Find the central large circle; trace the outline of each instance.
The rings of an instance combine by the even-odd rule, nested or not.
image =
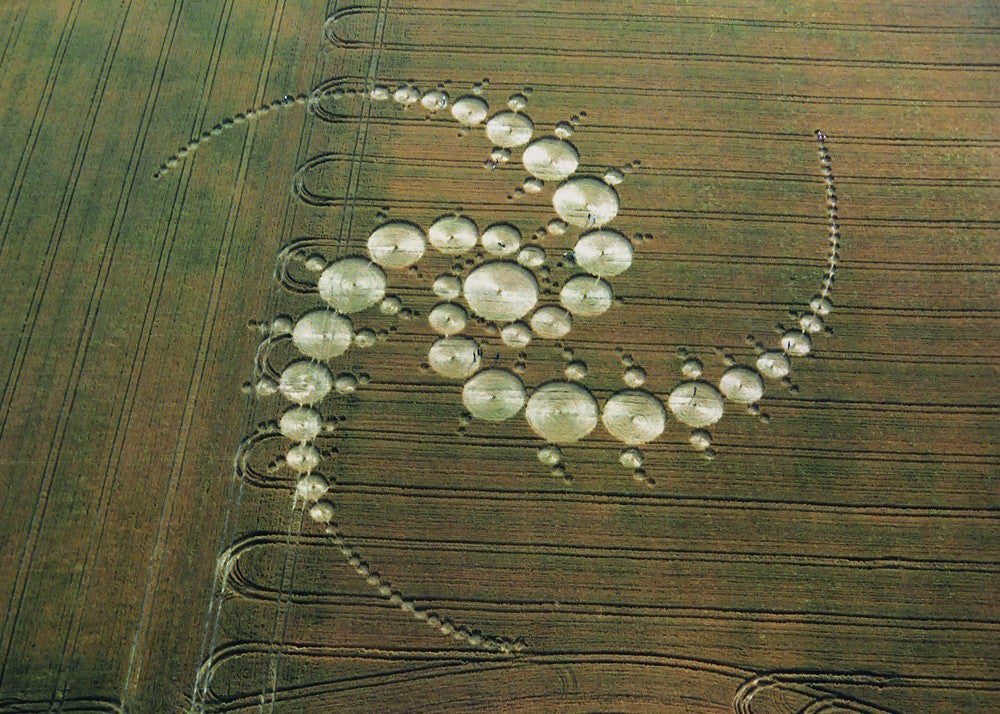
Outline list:
[[[522,317],[532,310],[537,302],[539,291],[537,281],[531,272],[516,263],[509,261],[494,261],[482,265],[471,271],[464,281],[464,296],[471,310],[477,315],[485,319],[504,322],[516,320]]]

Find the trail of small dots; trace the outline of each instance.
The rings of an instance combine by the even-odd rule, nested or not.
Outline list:
[[[304,106],[336,91],[332,90],[318,90],[310,94],[288,95],[256,108],[252,108],[224,119],[210,129],[203,132],[198,136],[194,138],[167,159],[153,174],[153,179],[159,179],[178,166],[181,161],[197,151],[199,147],[220,135],[225,131],[237,126],[257,120],[271,112],[295,106]]]
[[[358,552],[332,524],[325,529],[348,564],[373,588],[391,604],[410,614],[415,619],[425,623],[442,634],[467,643],[472,646],[486,651],[510,654],[522,652],[525,647],[523,642],[480,633],[464,626],[456,624],[449,619],[417,606],[414,601],[406,598],[398,591],[392,588],[389,582],[371,569]]]
[[[820,162],[826,188],[829,238],[830,247],[828,255],[828,269],[824,276],[821,297],[826,299],[831,292],[839,259],[840,228],[838,218],[838,200],[832,167],[832,160],[826,144],[827,137],[823,131],[816,129],[815,135],[818,146]],[[812,311],[814,315],[819,315],[814,304]]]

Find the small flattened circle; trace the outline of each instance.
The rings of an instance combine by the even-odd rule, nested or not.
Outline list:
[[[279,429],[282,435],[293,441],[302,442],[312,441],[319,433],[322,427],[322,419],[318,412],[306,407],[294,407],[283,414],[279,421]]]
[[[502,342],[509,347],[522,348],[528,345],[532,338],[531,330],[522,322],[518,321],[509,323],[501,328],[500,334]]]
[[[437,89],[426,92],[421,98],[419,103],[427,110],[433,112],[439,111],[444,109],[448,106],[449,100],[448,94],[441,90]]]
[[[545,263],[546,257],[545,251],[541,247],[533,245],[527,245],[518,252],[517,258],[517,262],[522,265],[529,268],[536,268],[541,266]]]
[[[465,309],[456,303],[440,303],[431,309],[428,315],[428,323],[434,331],[445,336],[451,336],[462,332],[466,327],[468,316]]]
[[[480,124],[487,116],[489,109],[488,104],[482,98],[470,95],[466,95],[458,99],[453,103],[451,111],[453,116],[458,122],[464,126],[474,126]]]
[[[812,340],[808,335],[798,330],[789,330],[784,333],[781,338],[781,345],[784,352],[790,356],[805,356],[811,351],[812,345]]]
[[[285,464],[291,469],[300,473],[309,473],[319,466],[321,458],[317,449],[310,444],[301,443],[291,447],[286,453],[285,460]]]
[[[302,476],[298,481],[296,485],[296,495],[306,503],[310,503],[316,501],[328,492],[329,488],[329,483],[326,478],[317,473],[309,473]]]
[[[766,377],[772,379],[780,379],[788,375],[791,370],[791,363],[788,357],[784,352],[776,351],[768,351],[761,354],[756,361],[756,366],[760,373]]]
[[[447,300],[453,300],[461,295],[462,285],[461,281],[457,276],[445,274],[437,277],[432,284],[432,289],[435,295]]]

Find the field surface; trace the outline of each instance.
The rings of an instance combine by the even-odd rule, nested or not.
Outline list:
[[[0,712],[780,712],[1000,712],[1000,435],[998,5],[987,0],[602,2],[502,0],[4,0],[0,10]],[[351,314],[354,344],[328,364],[337,388],[316,407],[325,421],[315,442],[329,511],[304,506],[276,419],[287,409],[282,371],[298,357],[286,327],[321,305],[316,273],[365,252],[370,233],[386,221],[411,221],[422,230],[455,211],[478,224],[511,223],[545,256],[522,255],[541,304],[559,305],[561,287],[587,263],[578,238],[602,222],[600,201],[556,215],[552,180],[528,183],[521,146],[493,155],[482,125],[463,130],[449,108],[430,113],[407,88],[486,101],[490,117],[522,94],[535,138],[560,134],[579,150],[579,171],[621,200],[613,223],[633,258],[625,273],[576,284],[614,292],[601,315],[575,315],[568,335],[515,347],[500,341],[495,317],[468,320],[480,367],[506,370],[533,395],[546,382],[580,378],[581,403],[546,413],[558,425],[626,390],[626,370],[654,413],[683,380],[710,392],[733,362],[751,367],[816,312],[809,300],[828,293],[833,308],[786,380],[766,379],[758,410],[730,402],[698,452],[672,412],[638,459],[603,421],[553,458],[523,412],[502,422],[469,417],[460,379],[441,376],[429,319],[438,275],[466,278],[492,259],[481,247],[453,256],[431,247],[413,269],[387,269],[390,300]],[[483,310],[521,298],[499,291]],[[468,281],[459,302],[475,313]],[[645,429],[647,413],[620,428]]]

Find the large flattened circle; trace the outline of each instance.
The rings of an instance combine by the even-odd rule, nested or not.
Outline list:
[[[578,384],[562,381],[556,381],[543,384],[529,397],[526,408],[526,418],[531,428],[547,442],[559,444],[568,444],[579,440],[591,433],[598,423],[599,409],[596,400],[588,390]]]
[[[479,266],[470,272],[465,279],[463,287],[464,297],[470,308],[475,314],[485,319],[503,322],[518,320],[532,310],[537,302],[539,293],[538,284],[533,274],[522,266],[510,261],[492,261]]]

